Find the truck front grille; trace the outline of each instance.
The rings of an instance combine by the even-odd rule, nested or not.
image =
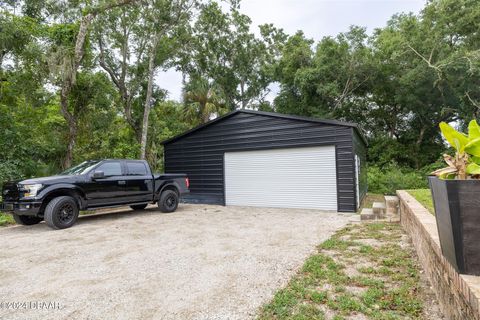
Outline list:
[[[3,187],[1,195],[3,199],[3,201],[18,201],[20,196],[18,187],[16,183],[6,183]]]

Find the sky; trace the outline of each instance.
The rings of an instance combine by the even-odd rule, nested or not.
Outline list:
[[[307,37],[318,41],[327,36],[335,36],[339,33],[348,31],[351,24],[366,27],[369,35],[377,28],[385,26],[390,17],[396,13],[407,12],[419,13],[425,5],[426,0],[241,0],[240,11],[252,18],[252,31],[256,31],[258,25],[272,23],[278,28],[283,28],[287,34],[292,34],[301,29]],[[157,75],[156,84],[169,91],[169,99],[181,101],[181,87],[182,75],[174,70],[168,70]],[[277,90],[274,85],[269,100],[273,99]]]

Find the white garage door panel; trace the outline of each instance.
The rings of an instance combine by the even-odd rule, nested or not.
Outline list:
[[[335,146],[296,148],[225,153],[225,177],[226,205],[296,208],[312,208],[326,210],[337,210],[336,170],[335,151]]]

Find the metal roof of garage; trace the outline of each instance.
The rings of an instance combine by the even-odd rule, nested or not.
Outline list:
[[[358,125],[354,123],[334,120],[329,120],[312,118],[308,117],[284,114],[272,112],[258,111],[252,110],[240,109],[231,112],[219,117],[176,136],[165,140],[160,143],[163,144],[167,144],[176,141],[197,131],[201,129],[223,120],[232,116],[239,113],[245,113],[250,114],[267,116],[287,119],[310,122],[315,123],[332,125],[343,126],[351,127],[355,129],[362,139],[366,146],[367,145],[367,141],[361,129]]]

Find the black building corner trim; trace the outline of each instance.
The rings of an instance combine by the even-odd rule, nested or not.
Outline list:
[[[338,159],[339,157],[337,145],[335,145],[335,159],[336,181],[337,199],[337,211],[340,211],[340,207],[342,206],[341,201],[340,193],[340,189],[339,172]]]
[[[226,191],[225,174],[225,153],[223,153],[222,169],[223,173],[223,205],[226,206]]]
[[[354,197],[354,201],[356,209],[360,208],[360,204],[359,200],[360,196],[358,193],[360,193],[360,188],[358,188],[358,192],[357,191],[357,171],[356,154],[355,137],[355,131],[352,129],[351,131],[353,144],[352,142],[352,155],[351,153],[354,171],[353,178],[353,183],[355,188]],[[359,171],[358,176],[360,176],[360,172]]]

